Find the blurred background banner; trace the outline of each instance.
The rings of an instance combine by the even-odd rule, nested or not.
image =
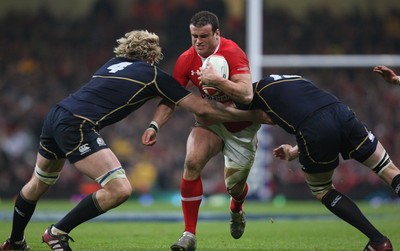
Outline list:
[[[235,41],[245,50],[249,57],[254,81],[265,75],[273,73],[299,74],[308,78],[322,88],[332,92],[351,107],[381,141],[396,164],[400,163],[400,89],[388,85],[378,76],[371,72],[374,63],[390,66],[396,71],[400,72],[400,1],[394,0],[366,1],[362,0],[338,0],[334,2],[326,0],[305,0],[301,1],[281,0],[116,0],[72,0],[64,1],[42,0],[31,1],[15,0],[1,0],[0,8],[0,198],[13,198],[32,175],[43,118],[50,107],[89,80],[94,71],[110,57],[116,42],[124,33],[134,29],[145,29],[159,34],[165,57],[160,66],[171,74],[176,59],[181,52],[190,46],[189,22],[192,15],[199,10],[210,10],[220,17],[222,35]],[[158,143],[152,147],[143,147],[140,142],[141,134],[147,127],[158,99],[145,105],[141,110],[117,124],[103,130],[104,138],[123,163],[136,190],[133,196],[154,195],[172,195],[178,192],[183,168],[186,140],[194,120],[192,115],[179,109],[158,136]],[[305,183],[297,160],[289,163],[271,158],[272,148],[284,143],[295,143],[294,138],[277,127],[263,126],[259,133],[260,143],[250,180],[250,194],[253,199],[266,200],[283,196],[289,199],[313,199]],[[355,199],[393,199],[393,193],[373,173],[354,161],[341,162],[335,177],[335,187]],[[67,163],[56,186],[45,196],[69,198],[87,193],[98,188],[93,182],[82,176]],[[223,182],[223,156],[218,154],[206,167],[202,173],[205,196],[217,193],[226,193]]]

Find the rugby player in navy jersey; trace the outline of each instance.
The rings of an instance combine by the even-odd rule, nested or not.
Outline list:
[[[337,97],[318,88],[308,80],[296,75],[271,75],[253,84],[254,90],[254,97],[249,109],[262,109],[268,114],[273,122],[290,134],[295,135],[297,144],[295,147],[285,143],[273,150],[273,155],[283,160],[293,160],[298,158],[306,181],[313,195],[319,200],[334,214],[360,231],[370,239],[364,250],[369,251],[387,251],[392,250],[392,246],[388,238],[378,231],[362,213],[356,204],[349,198],[337,190],[332,183],[332,177],[335,169],[339,163],[339,154],[345,159],[354,159],[373,171],[385,182],[393,187],[398,196],[400,196],[400,171],[391,160],[386,151],[376,137],[355,115],[348,106],[339,101]]]
[[[126,201],[131,194],[132,188],[118,159],[108,146],[99,133],[102,128],[122,120],[152,98],[162,97],[160,104],[173,109],[176,105],[196,114],[201,122],[238,121],[246,120],[260,123],[259,119],[263,112],[245,112],[213,102],[209,102],[191,93],[179,85],[174,78],[155,66],[163,57],[159,43],[159,38],[156,34],[145,31],[131,31],[121,38],[117,40],[118,46],[114,48],[115,57],[110,60],[97,70],[88,83],[53,107],[46,116],[40,138],[40,145],[35,167],[31,180],[23,187],[15,201],[12,230],[9,238],[1,245],[0,250],[30,250],[24,238],[24,231],[35,209],[37,202],[44,193],[57,181],[66,160],[75,166],[80,172],[99,183],[102,188],[86,197],[58,222],[45,230],[42,239],[52,250],[70,250],[69,241],[73,239],[68,234],[78,225],[102,214]],[[159,122],[155,121],[151,122],[148,130],[158,130],[166,121]]]

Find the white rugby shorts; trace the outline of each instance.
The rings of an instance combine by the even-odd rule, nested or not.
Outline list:
[[[241,131],[235,133],[229,132],[223,124],[218,124],[206,126],[224,140],[224,147],[223,151],[225,162],[225,166],[229,168],[246,169],[250,169],[253,165],[258,142],[257,136],[257,132],[261,125],[253,123]]]

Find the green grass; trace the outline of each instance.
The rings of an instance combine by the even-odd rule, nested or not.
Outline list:
[[[298,215],[311,216],[332,215],[318,202],[288,202],[283,204],[246,202],[245,207],[248,215],[260,215],[260,220],[248,220],[245,234],[238,240],[230,238],[228,221],[207,221],[203,220],[198,223],[197,238],[197,251],[239,250],[305,250],[309,251],[330,250],[362,250],[367,241],[366,237],[352,227],[334,217],[317,217],[317,219],[306,219],[300,218],[292,219],[282,216],[294,214]],[[183,222],[139,222],[135,221],[115,222],[90,221],[77,227],[70,235],[76,240],[70,244],[73,250],[165,250],[169,250],[169,246],[179,238],[183,229]],[[364,203],[358,203],[362,210],[378,229],[390,237],[395,250],[400,247],[399,206],[395,204],[387,204],[376,207],[372,207]],[[180,207],[174,206],[166,202],[157,203],[149,207],[141,206],[136,200],[132,200],[111,211],[112,213],[123,212],[139,213],[180,212]],[[45,228],[53,222],[32,221],[27,227],[25,235],[32,250],[49,250],[45,245],[41,243],[41,235]],[[38,204],[37,210],[43,212],[67,211],[74,205],[67,201],[43,201]],[[207,212],[227,213],[228,204],[226,202],[216,206],[209,203],[201,208],[200,214]],[[0,221],[0,238],[5,240],[8,236],[11,228],[11,221]],[[5,212],[12,211],[12,202],[3,200],[0,204],[0,214]]]

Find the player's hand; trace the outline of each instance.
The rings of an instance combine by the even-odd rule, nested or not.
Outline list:
[[[206,68],[200,67],[197,73],[198,74],[198,78],[201,84],[205,85],[209,85],[217,83],[223,79],[222,77],[218,75],[213,66],[209,63],[208,63]]]
[[[156,131],[154,129],[150,128],[149,128],[145,130],[142,136],[142,144],[148,146],[153,146],[157,141],[156,137],[157,135]]]
[[[394,73],[394,71],[389,68],[385,66],[377,66],[373,68],[373,72],[377,73],[382,76],[385,81],[391,84],[398,85],[400,85],[400,80],[398,76]]]
[[[273,154],[274,156],[279,158],[282,160],[286,160],[291,161],[297,158],[298,156],[298,147],[296,146],[294,147],[288,144],[284,144],[274,149],[273,150]]]

